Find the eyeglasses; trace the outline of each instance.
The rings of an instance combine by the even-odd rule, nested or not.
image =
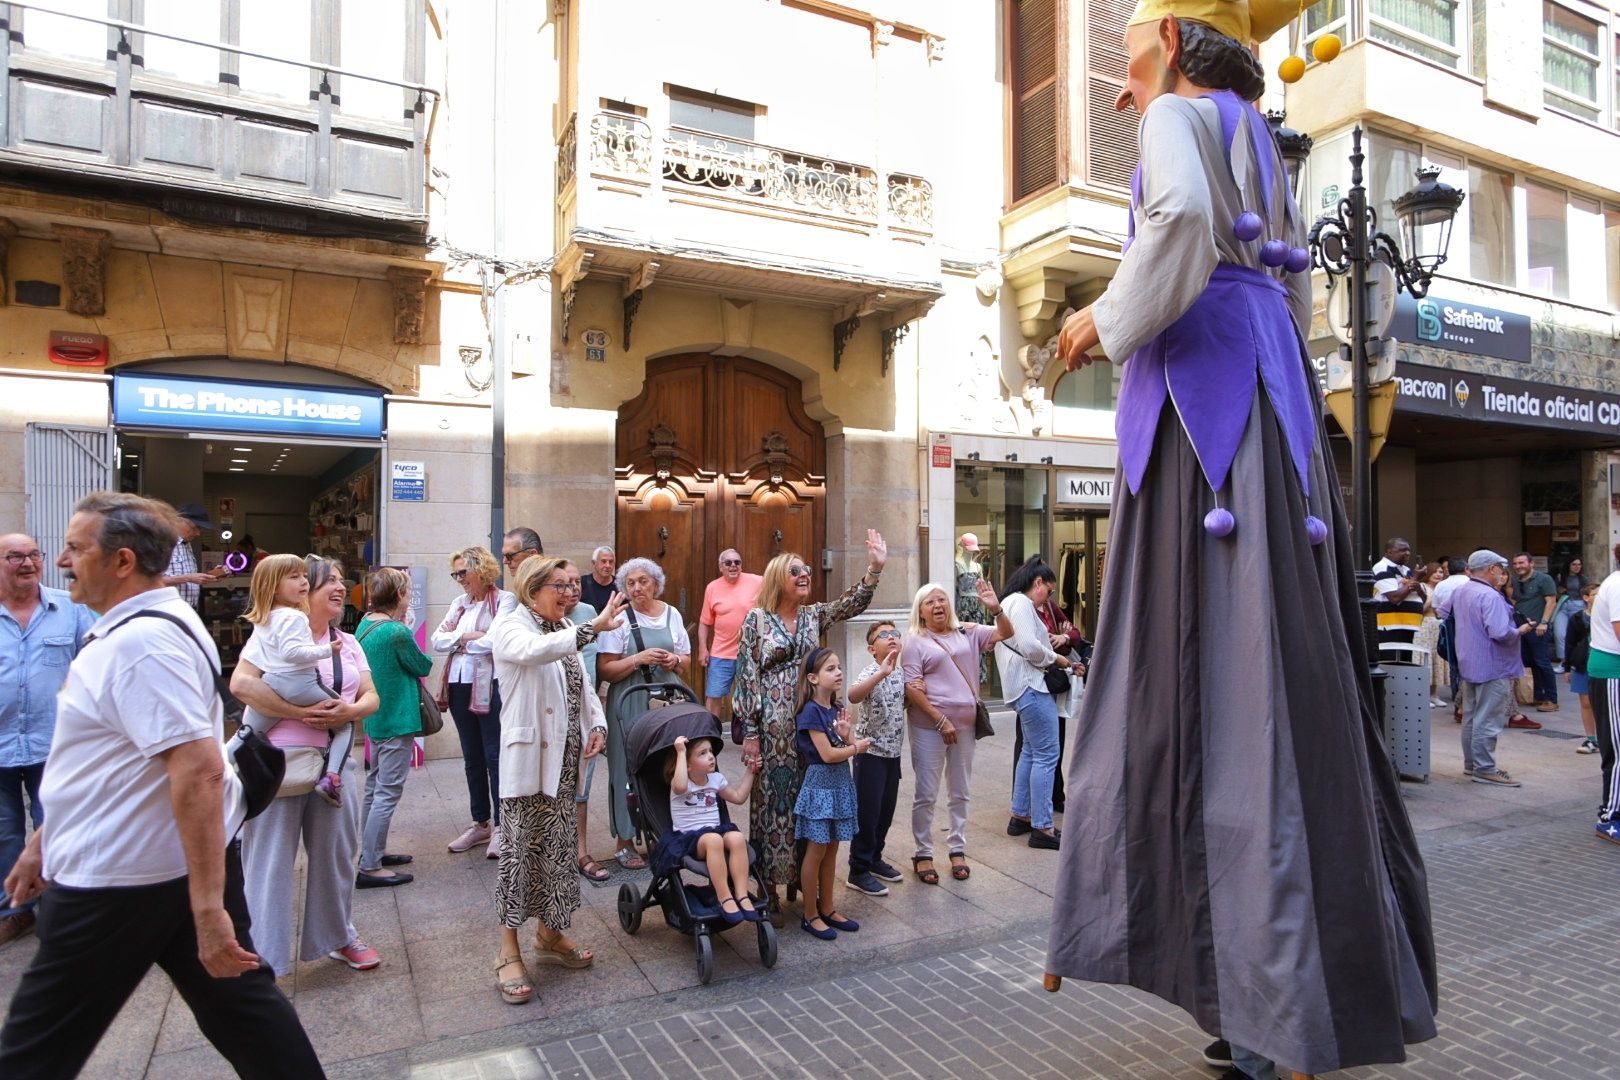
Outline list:
[[[875,637],[879,639],[897,639],[901,637],[901,633],[897,630],[891,629],[889,630],[881,630],[876,633]]]
[[[43,562],[44,557],[42,552],[36,550],[28,553],[14,552],[8,552],[5,556],[5,561],[13,567],[20,566],[24,561]]]
[[[725,559],[720,561],[722,566],[735,566],[740,567],[742,564],[742,560],[738,559]]]
[[[793,565],[788,568],[787,572],[789,576],[794,578],[811,576],[813,572],[811,568],[803,565]]]
[[[463,580],[470,571],[466,569],[459,570],[454,570],[450,572],[451,578],[459,582]]]
[[[509,553],[502,553],[502,561],[509,564],[514,560],[520,559],[527,553],[538,553],[537,549],[531,548],[522,548],[517,551]]]
[[[538,587],[547,588],[552,588],[563,594],[572,593],[578,593],[582,590],[579,582],[552,582],[548,581],[543,583]]]

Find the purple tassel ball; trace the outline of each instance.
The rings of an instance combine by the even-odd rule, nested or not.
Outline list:
[[[1224,508],[1217,507],[1207,513],[1204,519],[1204,528],[1211,535],[1218,538],[1223,538],[1231,534],[1235,528],[1235,519],[1231,512]]]
[[[1328,527],[1322,520],[1312,514],[1305,519],[1306,530],[1309,541],[1312,546],[1320,546],[1328,537]]]
[[[1290,248],[1287,243],[1279,239],[1270,239],[1261,247],[1260,260],[1264,265],[1273,268],[1281,267],[1289,257]]]
[[[1305,248],[1295,247],[1290,250],[1284,262],[1285,268],[1292,273],[1299,273],[1304,272],[1310,268],[1311,260],[1309,251]]]
[[[1233,232],[1238,241],[1249,242],[1258,238],[1263,228],[1263,221],[1257,213],[1250,211],[1246,211],[1238,216],[1233,225]]]

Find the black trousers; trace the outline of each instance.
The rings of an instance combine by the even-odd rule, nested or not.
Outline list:
[[[150,886],[86,889],[51,886],[36,907],[39,949],[19,982],[0,1036],[0,1076],[12,1080],[54,1080],[76,1076],[141,980],[154,963],[165,971],[194,1015],[200,1030],[243,1078],[321,1078],[325,1074],[292,1005],[276,987],[273,971],[264,966],[235,978],[213,978],[200,963],[186,877]],[[227,850],[224,903],[242,948],[252,951],[238,843]]]
[[[853,771],[857,797],[857,829],[849,850],[849,871],[851,875],[871,871],[881,860],[885,839],[893,820],[901,774],[900,757],[888,758],[862,753],[854,759]]]
[[[1066,750],[1066,732],[1068,720],[1063,717],[1060,711],[1058,729],[1060,749],[1058,763],[1053,775],[1052,800],[1054,812],[1059,813],[1063,812],[1065,801],[1064,773],[1067,765]],[[1014,771],[1022,753],[1023,741],[1021,722],[1017,720],[1015,715],[1015,743],[1013,759]]]
[[[449,707],[460,741],[470,802],[471,821],[499,824],[499,761],[501,730],[501,701],[498,683],[492,686],[488,713],[480,714],[472,712],[472,683],[450,683],[448,689]]]

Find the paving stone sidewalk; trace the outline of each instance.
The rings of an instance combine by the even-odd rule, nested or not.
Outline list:
[[[1056,995],[1040,989],[1045,934],[1027,930],[1003,941],[826,979],[804,971],[757,996],[710,1007],[699,990],[662,999],[639,1022],[412,1069],[418,1080],[542,1077],[558,1080],[665,1077],[1017,1078],[1174,1078],[1212,1078],[1197,1053],[1207,1039],[1183,1013],[1144,993],[1071,981]],[[1616,941],[1620,941],[1620,850],[1556,822],[1432,848],[1428,857],[1442,977],[1441,1035],[1412,1049],[1407,1064],[1346,1070],[1333,1076],[1408,1080],[1620,1077],[1620,1034],[1614,1021]]]

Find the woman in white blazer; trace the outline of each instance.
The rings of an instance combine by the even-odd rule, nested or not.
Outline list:
[[[1052,799],[1053,779],[1059,766],[1059,704],[1045,684],[1045,669],[1055,666],[1067,670],[1072,665],[1068,658],[1054,653],[1047,630],[1037,614],[1036,605],[1047,603],[1056,585],[1056,574],[1036,556],[1019,567],[1003,584],[1001,604],[1014,630],[1012,639],[1001,642],[996,654],[1004,700],[1016,710],[1023,737],[1023,749],[1015,766],[1009,835],[1027,835],[1030,848],[1058,850],[1061,835],[1054,822]]]
[[[576,626],[565,617],[568,602],[579,594],[580,574],[567,560],[537,556],[524,561],[513,583],[519,606],[496,619],[488,632],[497,677],[503,692],[500,756],[501,846],[496,894],[502,942],[496,967],[498,989],[506,1002],[517,1005],[532,999],[534,988],[522,961],[518,931],[528,918],[536,919],[536,961],[578,969],[591,965],[593,954],[564,936],[580,901],[576,851],[575,798],[582,760],[599,754],[605,744],[606,724],[599,700],[587,680],[580,653],[602,631],[618,625],[624,601],[618,594],[589,625]]]

